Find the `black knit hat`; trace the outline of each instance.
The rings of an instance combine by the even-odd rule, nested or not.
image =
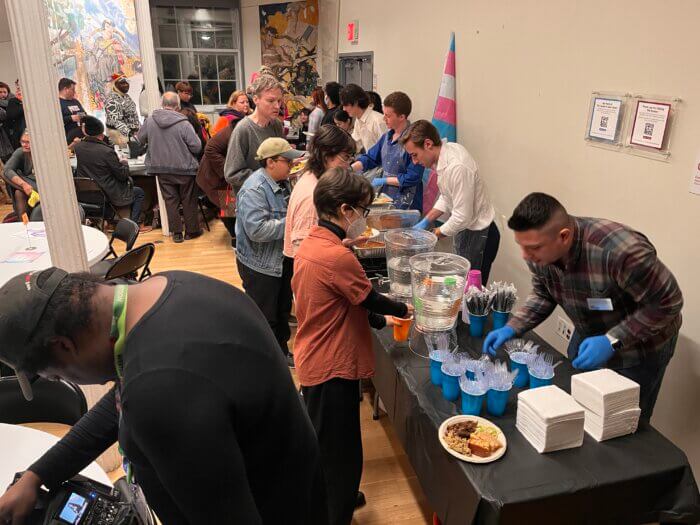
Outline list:
[[[94,137],[101,135],[104,131],[104,126],[102,122],[98,119],[92,116],[85,116],[84,119],[84,130],[86,135]]]

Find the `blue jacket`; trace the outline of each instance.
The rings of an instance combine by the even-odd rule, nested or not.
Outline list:
[[[361,155],[358,159],[362,164],[364,171],[378,167],[382,167],[384,171],[384,177],[397,177],[399,181],[399,187],[386,185],[382,190],[393,198],[398,208],[409,208],[422,211],[423,192],[422,181],[424,168],[412,162],[410,157],[398,140],[392,142],[395,130],[390,130],[381,136],[378,142],[365,154]],[[412,198],[410,202],[404,203],[405,197]]]
[[[264,169],[260,168],[246,180],[237,195],[237,219],[235,228],[236,234],[237,259],[246,266],[260,273],[276,277],[282,277],[283,259],[283,243],[288,202],[291,191],[289,181],[275,182]]]

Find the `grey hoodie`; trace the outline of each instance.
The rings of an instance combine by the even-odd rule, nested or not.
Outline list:
[[[196,156],[201,149],[201,143],[192,126],[184,115],[172,110],[160,108],[153,111],[152,115],[146,119],[138,134],[138,140],[143,143],[148,142],[148,149],[145,161],[147,173],[152,174],[196,175],[198,168],[198,161]]]

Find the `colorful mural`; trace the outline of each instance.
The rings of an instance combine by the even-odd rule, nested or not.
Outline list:
[[[123,73],[128,77],[131,85],[130,94],[136,101],[142,85],[141,58],[135,16],[134,0],[46,0],[52,56],[59,77],[71,78],[77,82],[77,96],[88,111],[95,112],[103,109],[105,99],[111,87],[110,80],[113,73]]]
[[[297,114],[310,101],[309,97],[319,78],[317,66],[318,18],[318,0],[300,1],[261,5],[259,9],[260,19],[262,65],[267,66],[277,78],[287,86],[288,93],[284,96],[288,112],[292,115]]]

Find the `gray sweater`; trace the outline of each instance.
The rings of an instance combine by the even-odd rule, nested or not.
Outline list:
[[[255,160],[257,149],[264,140],[271,137],[284,137],[283,125],[277,118],[264,127],[258,125],[249,117],[245,117],[235,128],[230,137],[224,168],[224,175],[227,182],[232,186],[236,194],[250,174],[260,167],[259,161]]]
[[[143,143],[148,141],[148,148],[145,161],[147,173],[151,174],[196,175],[198,168],[198,161],[196,156],[201,150],[201,142],[190,123],[184,115],[176,111],[161,108],[153,111],[152,115],[147,118],[138,133],[138,140]]]

